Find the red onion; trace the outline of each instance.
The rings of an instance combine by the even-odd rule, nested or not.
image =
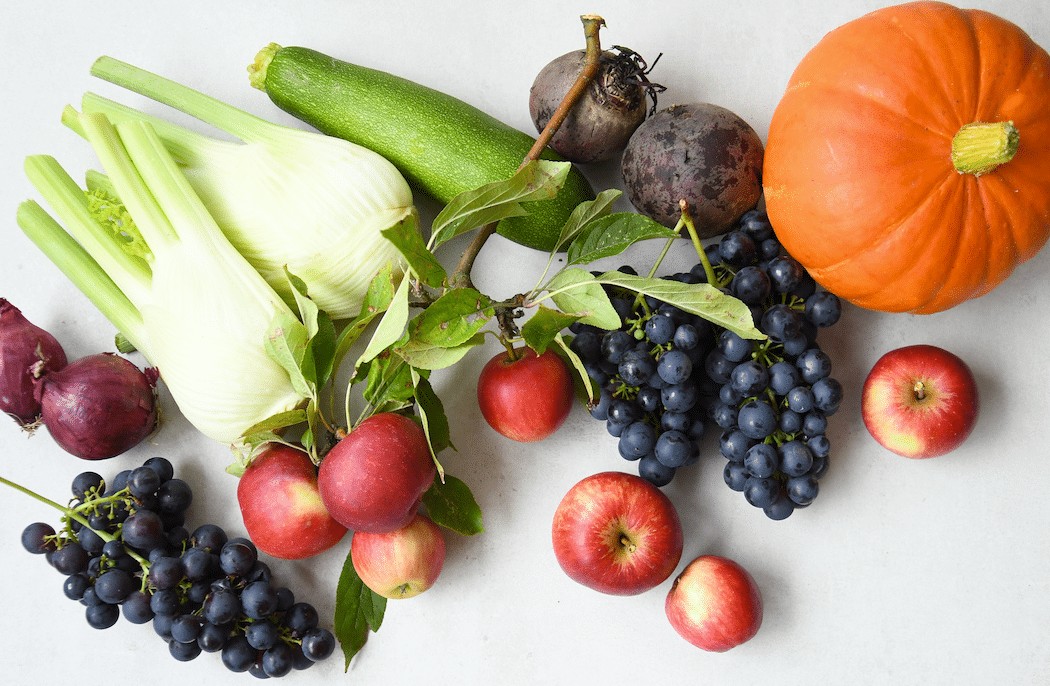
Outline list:
[[[158,418],[155,389],[156,375],[143,372],[130,361],[112,353],[99,353],[75,361],[60,370],[47,373],[38,379],[37,390],[41,405],[41,419],[57,443],[69,453],[87,460],[105,459],[123,453],[141,442],[154,430]]]
[[[35,395],[33,367],[38,363],[40,368],[46,371],[55,371],[65,366],[67,362],[65,352],[53,335],[29,322],[18,308],[5,299],[0,298],[0,409],[15,419],[23,426],[34,424],[40,415],[40,404]]]

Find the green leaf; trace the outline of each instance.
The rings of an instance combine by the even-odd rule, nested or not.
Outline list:
[[[578,317],[582,323],[589,324],[608,330],[618,329],[621,324],[620,317],[613,307],[608,296],[597,279],[588,271],[577,268],[568,268],[558,271],[545,287],[549,292],[551,298],[561,311]]]
[[[545,306],[541,304],[536,311],[521,327],[521,335],[527,345],[539,354],[543,354],[549,344],[556,339],[560,332],[573,323],[579,320],[580,316],[565,313]]]
[[[366,349],[359,358],[358,363],[370,361],[401,338],[409,318],[409,296],[410,282],[409,278],[403,278],[398,288],[395,292],[374,333]]]
[[[622,195],[622,191],[614,189],[608,189],[599,193],[594,200],[581,203],[574,209],[562,230],[558,240],[556,250],[560,250],[571,241],[575,239],[576,235],[595,219],[608,215],[611,210],[611,205]]]
[[[440,347],[456,347],[470,340],[494,315],[495,309],[491,300],[473,288],[456,288],[450,290],[428,306],[420,315],[413,319],[409,328],[409,340],[418,343],[425,343]]]
[[[245,434],[254,434],[266,432],[272,432],[286,428],[305,421],[307,418],[305,409],[297,409],[289,411],[277,413],[253,425],[246,430]]]
[[[663,226],[647,216],[638,213],[624,212],[598,218],[584,227],[574,239],[567,250],[566,264],[586,264],[602,258],[617,255],[633,244],[643,240],[658,238],[672,239],[680,236],[676,231]]]
[[[422,501],[426,508],[428,516],[437,524],[463,535],[473,535],[484,532],[482,512],[468,486],[462,480],[446,474],[443,481],[436,479],[432,486],[423,494]]]
[[[366,385],[363,395],[366,402],[375,408],[383,407],[389,409],[406,406],[414,397],[413,371],[400,357],[384,352],[369,363]]]
[[[311,383],[303,374],[302,364],[306,351],[308,336],[307,328],[291,312],[279,312],[274,318],[264,344],[268,356],[288,372],[293,388],[303,396],[311,396],[315,393]]]
[[[452,199],[435,218],[432,224],[431,245],[435,248],[460,234],[470,230],[505,218],[527,214],[519,203],[547,199],[555,196],[564,183],[571,166],[569,162],[542,160],[526,162],[511,178],[484,185],[480,188],[464,192]]]
[[[596,279],[601,283],[618,286],[651,296],[709,320],[713,323],[748,339],[762,340],[767,337],[755,327],[750,310],[745,303],[709,284],[687,284],[669,279],[643,277],[627,274],[617,271],[611,271],[603,274]]]
[[[483,334],[478,333],[465,342],[454,347],[447,347],[443,345],[436,345],[420,341],[409,340],[393,348],[392,352],[403,359],[407,363],[416,369],[429,370],[443,369],[453,365],[462,359],[472,348],[484,343]]]
[[[562,335],[557,335],[553,341],[558,345],[553,349],[577,372],[573,375],[574,385],[574,392],[578,399],[590,408],[594,403],[595,399],[600,392],[597,386],[588,373],[581,358],[573,351]]]
[[[373,277],[366,292],[361,311],[340,333],[337,339],[334,360],[334,367],[338,368],[347,353],[360,336],[374,319],[382,315],[389,307],[394,297],[400,278],[399,271],[394,262],[388,262],[386,266]]]
[[[351,555],[348,553],[343,565],[337,588],[334,621],[334,633],[341,645],[345,661],[344,671],[348,671],[352,659],[363,647],[367,640],[369,631],[377,632],[382,624],[385,612],[387,599],[371,591],[362,581],[354,569]]]
[[[315,332],[308,340],[302,366],[303,376],[312,383],[315,389],[319,389],[325,386],[333,372],[336,353],[336,331],[332,321],[326,312],[319,310],[315,317]]]
[[[435,463],[438,467],[439,477],[443,477],[444,472],[437,458],[438,453],[447,448],[455,449],[451,440],[451,433],[447,417],[442,402],[433,389],[427,378],[413,370],[413,380],[418,412],[422,426],[427,437]]]
[[[420,281],[430,287],[437,288],[441,286],[447,275],[444,268],[427,248],[418,227],[419,216],[414,211],[393,226],[381,231],[382,235],[395,245],[408,262],[409,267],[416,275]]]

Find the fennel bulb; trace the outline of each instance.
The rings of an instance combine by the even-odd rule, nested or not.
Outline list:
[[[26,175],[68,228],[69,234],[34,201],[22,203],[17,218],[24,232],[55,262],[157,369],[183,415],[205,435],[222,442],[235,443],[251,425],[304,404],[305,395],[294,387],[288,373],[267,355],[265,343],[275,317],[290,315],[292,310],[225,237],[151,126],[145,122],[131,121],[115,126],[102,114],[79,114],[67,110],[66,114],[94,148],[127,215],[119,214],[91,199],[51,156],[37,155],[26,158]]]
[[[285,267],[305,282],[311,299],[333,319],[349,319],[359,314],[364,294],[372,278],[391,261],[403,265],[400,253],[380,232],[401,222],[418,223],[410,187],[395,166],[377,153],[337,138],[271,123],[192,89],[112,58],[100,57],[92,68],[94,75],[181,110],[241,140],[237,142],[215,139],[88,92],[82,97],[82,111],[105,114],[114,123],[139,119],[152,125],[229,241],[290,305],[295,301],[285,273]]]

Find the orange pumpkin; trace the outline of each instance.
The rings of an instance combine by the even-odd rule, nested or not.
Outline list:
[[[1017,26],[992,14],[936,2],[915,2],[874,11],[828,33],[801,61],[772,117],[764,161],[764,191],[768,216],[783,246],[828,290],[860,306],[880,311],[930,313],[944,310],[992,290],[1042,247],[1050,234],[1050,56]]]

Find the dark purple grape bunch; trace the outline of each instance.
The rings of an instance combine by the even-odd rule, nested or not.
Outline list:
[[[618,439],[619,454],[626,460],[636,462],[639,475],[658,486],[670,484],[678,469],[696,464],[700,455],[699,444],[706,432],[708,400],[716,391],[704,374],[704,359],[713,346],[713,328],[709,321],[654,298],[606,285],[607,292],[623,323],[617,330],[606,331],[589,325],[574,325],[571,348],[581,359],[590,377],[600,389],[599,402],[589,411],[593,417],[605,423],[609,433]],[[700,283],[700,278],[692,271],[665,277],[687,283]],[[623,266],[620,271],[635,274],[633,267]]]
[[[727,330],[717,331],[715,345],[703,361],[708,378],[718,386],[718,400],[712,408],[710,418],[720,430],[720,451],[727,460],[724,470],[725,483],[773,520],[785,519],[796,509],[808,506],[818,495],[820,478],[826,474],[829,462],[828,418],[838,410],[843,398],[843,387],[832,375],[832,360],[816,341],[819,330],[837,324],[843,310],[836,295],[820,289],[803,267],[783,250],[763,212],[750,212],[707,253],[721,286],[750,306],[755,324],[769,338],[764,341],[747,340]]]
[[[43,554],[52,566],[64,576],[63,588],[66,596],[83,604],[88,624],[97,630],[114,626],[121,616],[133,624],[151,624],[177,661],[190,661],[204,652],[220,653],[223,664],[233,672],[250,672],[259,677],[280,677],[309,667],[333,654],[337,643],[333,633],[319,626],[319,615],[311,604],[296,600],[291,590],[275,583],[268,565],[260,559],[257,548],[248,538],[230,537],[221,527],[207,523],[191,531],[186,527],[186,513],[194,497],[189,483],[175,477],[171,462],[156,456],[135,469],[122,471],[108,483],[96,472],[82,472],[72,480],[72,500],[60,531],[45,523],[32,523],[23,530],[22,543],[29,552]]]

